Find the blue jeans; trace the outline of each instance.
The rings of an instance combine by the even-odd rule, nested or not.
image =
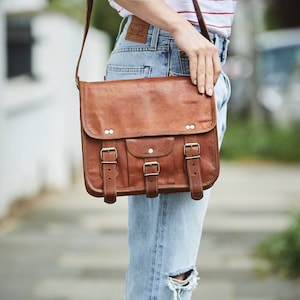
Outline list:
[[[129,265],[127,271],[125,300],[191,300],[192,292],[197,287],[198,275],[196,268],[196,262],[201,238],[203,223],[209,200],[210,190],[205,190],[203,198],[199,201],[192,200],[189,193],[160,194],[157,198],[151,199],[141,196],[135,196],[129,197],[128,225]],[[188,58],[177,46],[169,33],[152,26],[149,26],[147,42],[143,44],[125,40],[126,32],[131,20],[130,16],[118,38],[114,49],[108,62],[106,76],[107,80],[170,76],[189,76],[189,63]],[[215,94],[217,105],[218,127],[219,144],[221,145],[226,126],[227,103],[230,96],[230,84],[227,76],[222,72],[215,87]],[[221,64],[225,63],[229,41],[212,34],[212,40],[219,49]],[[178,280],[173,277],[180,274],[186,274],[187,278],[183,280]]]

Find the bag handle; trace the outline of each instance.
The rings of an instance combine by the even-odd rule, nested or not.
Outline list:
[[[80,64],[82,57],[84,48],[88,33],[89,30],[92,11],[93,5],[93,0],[87,0],[86,3],[86,16],[84,32],[83,37],[82,44],[79,56],[76,67],[76,79],[75,77],[77,89],[78,87],[79,89],[79,70]],[[211,38],[208,30],[206,25],[199,5],[198,0],[192,0],[194,6],[198,21],[201,31],[201,33],[204,37],[210,41],[211,41]]]

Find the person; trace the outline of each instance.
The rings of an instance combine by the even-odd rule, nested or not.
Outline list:
[[[212,39],[212,43],[201,35],[192,0],[108,0],[111,6],[116,9],[126,22],[118,36],[113,50],[108,61],[106,71],[106,80],[143,78],[148,77],[177,76],[190,76],[191,82],[197,86],[199,93],[205,93],[210,96],[214,93],[216,99],[217,113],[218,136],[220,146],[222,141],[226,127],[226,117],[227,105],[230,95],[230,84],[227,76],[221,69],[226,60],[230,34],[237,0],[198,0],[205,20]],[[196,262],[201,239],[203,224],[211,190],[204,191],[204,197],[199,201],[192,200],[189,193],[180,193],[162,194],[152,200],[141,195],[128,197],[128,235],[129,261],[126,278],[125,300],[186,300],[191,299],[193,291],[198,283],[198,272],[196,266]]]

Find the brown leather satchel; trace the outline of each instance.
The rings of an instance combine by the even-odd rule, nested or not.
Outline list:
[[[93,1],[87,0],[87,14],[85,30],[81,51],[76,70],[76,78],[80,94],[80,111],[81,121],[83,164],[86,189],[92,196],[103,197],[106,203],[114,203],[117,196],[126,195],[144,194],[148,197],[155,197],[160,193],[166,193],[190,191],[193,199],[197,200],[202,198],[204,189],[211,187],[219,176],[219,155],[216,122],[215,98],[199,94],[196,87],[191,84],[189,77],[174,77],[92,82],[81,81],[78,76],[79,65],[88,31]],[[205,24],[202,33],[209,38]]]

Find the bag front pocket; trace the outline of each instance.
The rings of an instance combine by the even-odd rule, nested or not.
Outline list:
[[[126,143],[128,158],[127,156],[129,168],[133,171],[129,175],[129,184],[134,186],[138,183],[143,183],[145,178],[151,176],[156,176],[159,182],[160,174],[162,178],[168,178],[168,182],[164,182],[167,183],[172,184],[174,181],[173,177],[175,169],[174,152],[174,147],[175,137],[149,137],[147,138],[127,139]]]

